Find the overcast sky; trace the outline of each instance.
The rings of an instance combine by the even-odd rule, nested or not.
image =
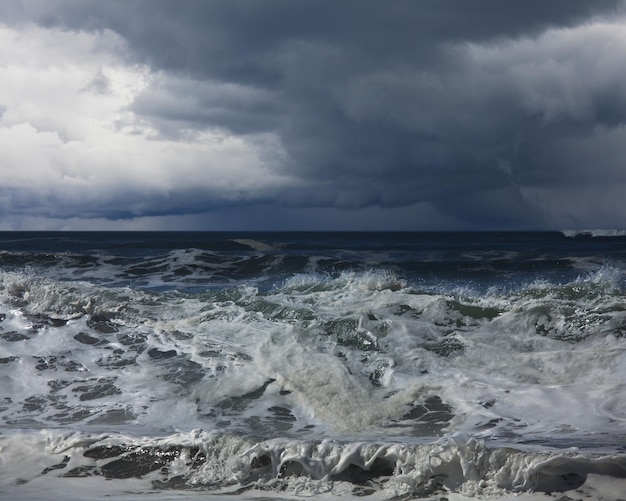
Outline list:
[[[620,228],[626,227],[626,5],[618,0],[98,0],[1,0],[0,5],[0,229],[20,229],[385,230]]]

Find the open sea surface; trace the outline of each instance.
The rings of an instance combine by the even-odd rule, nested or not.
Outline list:
[[[162,500],[297,499],[559,499],[626,499],[626,232],[468,233],[284,233],[36,232],[0,233],[0,499]]]

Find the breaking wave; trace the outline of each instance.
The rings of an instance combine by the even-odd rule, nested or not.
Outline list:
[[[582,491],[597,498],[625,486],[626,362],[626,287],[622,251],[614,246],[600,255],[579,248],[560,250],[561,235],[522,236],[532,253],[519,244],[514,253],[497,239],[486,248],[461,243],[451,256],[447,239],[443,258],[428,245],[429,261],[415,263],[407,259],[404,234],[400,251],[357,254],[342,247],[333,253],[318,246],[307,255],[287,242],[270,242],[272,251],[241,246],[232,254],[197,247],[151,252],[142,257],[111,251],[50,253],[6,250],[0,281],[0,494],[8,499],[101,499],[149,492],[152,500],[173,492],[178,496],[236,495],[242,498],[324,496],[378,499],[419,498],[454,495],[490,498],[512,494]]]

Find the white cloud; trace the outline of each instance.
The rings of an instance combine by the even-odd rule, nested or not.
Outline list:
[[[32,25],[17,29],[0,25],[0,105],[4,111],[0,117],[0,173],[5,203],[4,211],[64,217],[87,215],[106,217],[109,210],[139,215],[164,211],[198,211],[202,192],[206,193],[205,205],[226,203],[230,201],[262,198],[290,181],[271,172],[268,165],[280,162],[284,156],[280,141],[270,133],[257,134],[240,137],[209,125],[175,140],[164,137],[146,120],[132,111],[132,104],[141,93],[147,92],[158,78],[147,66],[127,63],[124,58],[125,41],[111,31],[89,32],[73,32],[42,28]],[[189,200],[188,192],[195,193],[196,201]]]
[[[120,118],[124,107],[132,101],[134,95],[147,84],[148,69],[144,67],[125,66],[119,58],[123,48],[123,41],[111,31],[92,33],[51,30],[31,25],[19,30],[0,26],[0,60],[4,62],[0,69],[0,98],[6,109],[0,125],[7,126],[28,123],[40,131],[54,131],[67,140],[78,139],[99,132],[107,123]],[[111,83],[109,90],[106,94],[96,95],[88,90],[90,84],[98,74],[104,74]]]
[[[573,27],[548,30],[537,38],[523,38],[496,44],[471,44],[466,46],[465,55],[473,71],[470,77],[474,81],[478,80],[492,87],[500,86],[519,97],[521,105],[529,113],[539,113],[547,123],[563,119],[592,120],[596,118],[596,102],[605,94],[626,102],[626,67],[623,63],[626,52],[626,21],[619,17],[611,22],[599,20]]]

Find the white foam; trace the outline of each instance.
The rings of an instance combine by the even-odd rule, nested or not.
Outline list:
[[[68,425],[86,434],[117,429],[131,437],[223,427],[263,438],[292,437],[265,441],[253,452],[231,454],[228,465],[219,462],[210,467],[239,482],[249,474],[267,478],[250,466],[266,450],[276,471],[300,466],[318,483],[305,488],[301,474],[283,480],[302,493],[326,488],[324,477],[336,475],[348,463],[366,470],[374,458],[392,458],[399,471],[384,486],[397,493],[416,492],[437,472],[446,471],[447,490],[464,493],[532,488],[534,480],[525,473],[538,460],[536,455],[485,452],[485,446],[474,446],[471,438],[485,438],[491,446],[537,443],[543,448],[559,447],[610,452],[623,435],[626,412],[623,402],[626,352],[620,333],[626,319],[619,287],[620,274],[607,269],[567,285],[538,284],[518,292],[486,295],[418,292],[389,272],[346,272],[334,278],[304,275],[291,279],[281,288],[265,292],[251,286],[213,294],[155,294],[33,277],[27,274],[3,273],[0,282],[0,302],[7,314],[2,330],[28,334],[27,339],[0,342],[1,356],[15,359],[0,366],[0,377],[8,399],[2,415],[28,429],[28,418],[40,421],[33,428],[59,426],[62,413],[85,412]],[[406,415],[440,397],[441,423],[425,432]],[[504,462],[492,479],[481,472],[480,457]],[[44,325],[31,332],[37,315],[68,320],[63,326]],[[204,486],[215,472],[208,467],[188,474]],[[110,391],[80,400],[86,386],[99,384]],[[30,397],[42,398],[42,410],[25,411]],[[85,345],[74,338],[85,332],[102,343]],[[440,453],[424,447],[440,434],[450,440],[437,443]],[[108,411],[129,413],[118,422],[105,420]],[[39,454],[26,436],[24,456]],[[89,323],[99,315],[105,320],[100,332]],[[323,446],[318,444],[323,436],[338,439]],[[385,437],[385,443],[372,445],[371,437]],[[36,368],[48,356],[50,368]],[[278,418],[270,413],[272,408],[280,410]],[[262,481],[275,482],[277,474]]]
[[[273,246],[264,242],[252,239],[233,239],[232,241],[249,247],[255,250],[266,252],[274,251],[276,248]]]
[[[92,436],[47,431],[34,435],[18,434],[0,437],[0,493],[13,499],[42,499],[45,492],[49,499],[59,499],[64,493],[70,499],[79,493],[86,500],[123,497],[129,492],[150,493],[156,499],[166,499],[164,491],[155,490],[152,482],[184,481],[186,486],[198,489],[191,496],[234,493],[241,499],[253,499],[263,493],[272,497],[313,496],[317,499],[355,499],[366,485],[373,500],[393,499],[399,496],[424,497],[442,495],[457,499],[468,497],[479,499],[544,499],[542,493],[555,492],[587,494],[590,499],[612,499],[625,486],[626,460],[620,455],[585,455],[574,451],[533,453],[507,448],[490,449],[480,442],[461,435],[449,436],[433,444],[408,446],[398,443],[281,440],[253,441],[230,435],[196,431],[159,438],[134,438],[122,435]],[[116,478],[114,482],[105,483],[97,472],[106,470],[109,476],[117,474],[113,464],[123,457],[131,469],[133,454],[143,466],[135,451],[158,455],[160,450],[167,466],[135,479]],[[63,476],[72,471],[94,472],[82,477]],[[188,499],[183,491],[176,494],[176,498]],[[523,494],[534,491],[538,494]]]
[[[561,232],[564,236],[569,237],[589,236],[594,237],[621,237],[626,236],[626,229],[580,229],[576,230],[562,230]]]
[[[369,433],[373,425],[378,424],[400,413],[405,406],[416,399],[417,387],[410,392],[404,391],[391,397],[387,392],[375,391],[367,380],[353,376],[344,364],[334,355],[307,348],[300,336],[292,336],[288,339],[275,339],[260,348],[263,361],[262,371],[274,379],[282,389],[293,393],[302,412],[307,414],[318,423],[329,425],[334,430],[346,431],[352,434]]]

